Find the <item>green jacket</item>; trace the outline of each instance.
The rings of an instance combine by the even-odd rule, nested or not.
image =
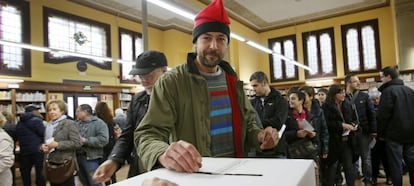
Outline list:
[[[152,170],[158,161],[158,157],[163,154],[169,145],[169,142],[175,142],[179,140],[183,140],[194,145],[202,156],[211,156],[210,151],[210,106],[210,97],[208,92],[207,83],[202,75],[200,75],[195,65],[195,54],[190,53],[187,59],[187,63],[179,66],[163,75],[157,82],[154,87],[151,97],[148,111],[136,130],[134,134],[134,140],[137,147],[137,152],[146,170]],[[235,88],[233,88],[237,94],[231,96],[238,100],[237,103],[240,113],[239,118],[242,126],[236,126],[241,129],[238,131],[240,138],[238,142],[244,157],[251,147],[257,147],[259,143],[257,139],[257,134],[262,130],[257,127],[255,117],[255,112],[243,90],[243,83],[237,79],[236,74],[227,62],[223,61],[219,64],[224,71],[234,79]]]
[[[85,135],[86,140],[80,150],[86,152],[86,156],[87,160],[94,160],[99,158],[103,158],[103,150],[104,146],[108,143],[109,139],[109,135],[108,128],[105,122],[99,118],[95,116],[91,116],[91,119],[88,121],[78,121],[78,126],[79,132],[82,136],[81,127],[81,125],[87,125],[86,136]]]

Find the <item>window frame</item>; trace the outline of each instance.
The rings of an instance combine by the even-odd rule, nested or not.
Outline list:
[[[335,41],[334,28],[330,27],[331,28],[327,28],[313,31],[305,32],[302,33],[302,38],[304,62],[305,65],[309,66],[307,50],[308,49],[307,44],[306,42],[308,37],[314,35],[317,37],[317,47],[318,67],[317,72],[315,75],[311,75],[306,69],[305,74],[305,79],[319,78],[326,77],[336,77],[337,75],[336,62]],[[333,69],[331,73],[323,73],[322,68],[321,54],[319,38],[323,33],[327,33],[331,38],[331,49],[332,63],[332,67]]]
[[[100,27],[104,29],[106,33],[106,56],[110,58],[111,56],[111,34],[110,25],[90,19],[82,17],[72,14],[54,9],[47,7],[43,7],[43,12],[44,46],[49,47],[49,33],[48,20],[49,16],[54,15],[72,20],[77,22],[81,22],[92,25]],[[56,59],[52,58],[49,58],[49,52],[44,52],[44,59],[45,63],[49,63],[58,64],[70,62],[85,62],[92,65],[105,70],[112,70],[112,62],[103,62],[105,63],[97,62],[92,59],[73,56],[69,56],[61,58]]]
[[[343,50],[344,70],[345,74],[351,73],[370,73],[377,72],[382,68],[381,65],[381,56],[380,45],[379,34],[378,19],[372,19],[370,20],[364,21],[343,25],[341,25],[342,45]],[[376,69],[368,70],[363,70],[365,69],[365,65],[363,51],[362,39],[361,30],[364,26],[371,26],[374,31],[376,58]],[[348,56],[347,46],[346,33],[349,29],[356,29],[358,34],[359,58],[361,70],[357,71],[350,71],[348,65],[348,60],[347,56]]]
[[[274,74],[275,73],[273,69],[274,69],[273,63],[274,63],[272,54],[269,54],[270,74],[270,78],[272,83],[275,82],[292,81],[299,80],[298,70],[298,66],[294,65],[295,70],[295,77],[291,78],[287,78],[286,69],[286,63],[289,63],[282,59],[281,58],[282,64],[281,62],[282,72],[282,78],[280,79],[275,79]],[[294,34],[292,35],[285,36],[274,38],[268,39],[268,45],[273,51],[273,47],[274,43],[278,42],[282,43],[281,47],[282,53],[280,54],[284,55],[285,51],[284,49],[283,42],[290,40],[294,43],[293,48],[294,52],[295,50],[294,56],[294,60],[298,61],[297,60],[297,44],[296,35]]]
[[[131,35],[133,39],[132,46],[132,52],[133,56],[132,57],[133,61],[135,61],[137,56],[140,55],[135,53],[136,51],[135,39],[139,36],[142,40],[142,34],[138,32],[133,31],[120,27],[118,29],[119,53],[119,58],[122,59],[122,41],[121,37],[123,33],[125,33]],[[120,63],[119,66],[120,79],[120,83],[138,83],[133,79],[123,79],[122,63]],[[128,73],[130,72],[125,72]]]
[[[11,5],[16,7],[20,9],[22,14],[21,16],[22,24],[22,43],[31,43],[31,37],[30,39],[31,34],[30,15],[30,7],[29,2],[22,0],[16,0],[14,1],[8,1],[4,2],[8,5]],[[5,68],[6,69],[0,68],[0,74],[3,75],[17,76],[24,77],[31,77],[31,50],[29,49],[25,49],[21,48],[22,50],[23,60],[22,65],[23,63],[23,67],[21,70],[17,70]],[[0,46],[0,50],[4,50],[2,46]],[[0,65],[3,65],[3,61],[0,61]]]

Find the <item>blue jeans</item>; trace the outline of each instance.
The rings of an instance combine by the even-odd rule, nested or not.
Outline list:
[[[414,186],[414,144],[401,144],[390,140],[386,140],[386,150],[388,158],[388,160],[391,172],[391,176],[394,186],[402,186],[403,184],[402,177],[403,171],[403,167],[402,160],[404,160],[409,172],[409,176],[410,184]]]
[[[357,138],[360,143],[359,146],[359,150],[361,159],[362,171],[364,178],[364,182],[366,183],[370,183],[372,180],[372,173],[371,154],[371,149],[369,148],[369,144],[373,138],[368,134],[359,134],[361,135],[357,135]],[[356,176],[358,170],[357,161],[355,164],[354,176]]]
[[[33,166],[35,167],[36,181],[36,185],[39,186],[45,186],[46,184],[45,179],[42,174],[43,164],[44,155],[40,152],[30,154],[20,155],[19,159],[20,165],[20,169],[23,181],[23,185],[26,186],[31,186],[31,170]]]
[[[77,160],[79,168],[78,176],[83,185],[92,186],[103,186],[101,185],[103,184],[94,182],[92,178],[95,171],[98,168],[101,161],[100,159],[88,160],[87,160],[85,155],[77,155]]]

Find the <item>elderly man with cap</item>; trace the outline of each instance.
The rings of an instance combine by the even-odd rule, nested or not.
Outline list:
[[[130,103],[127,113],[127,124],[121,135],[117,140],[107,160],[101,164],[95,172],[93,179],[98,182],[103,182],[109,180],[114,173],[124,164],[125,160],[130,161],[130,168],[128,174],[128,178],[138,175],[140,173],[139,164],[139,159],[137,155],[133,140],[134,131],[143,118],[147,111],[151,93],[152,93],[153,87],[158,78],[167,71],[167,61],[165,56],[162,52],[154,51],[146,51],[139,55],[136,60],[135,68],[131,70],[130,75],[134,75],[136,80],[146,89],[134,95]]]
[[[193,46],[196,52],[188,54],[186,63],[178,66],[161,77],[154,86],[148,111],[135,132],[135,142],[139,156],[146,170],[162,167],[183,172],[195,172],[199,170],[203,156],[226,157],[245,157],[252,146],[263,149],[269,149],[275,147],[278,142],[278,131],[270,127],[263,130],[257,127],[255,113],[243,89],[243,83],[238,78],[230,64],[223,59],[229,43],[230,36],[229,19],[225,11],[221,0],[215,0],[195,17],[195,26],[193,32]]]
[[[45,180],[42,174],[43,164],[43,159],[44,157],[42,152],[40,152],[39,148],[43,142],[45,133],[45,126],[43,123],[43,118],[40,112],[41,106],[34,104],[30,104],[25,107],[25,112],[20,115],[20,120],[16,126],[16,140],[18,140],[20,145],[20,156],[19,154],[20,169],[23,181],[23,186],[28,186],[32,185],[31,180],[31,171],[33,166],[35,166],[36,176],[36,186],[45,186]]]

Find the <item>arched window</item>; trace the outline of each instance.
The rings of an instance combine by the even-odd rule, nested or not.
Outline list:
[[[274,82],[290,80],[298,80],[298,67],[292,64],[285,61],[274,55],[270,54],[269,56],[270,60],[270,66],[271,82]],[[295,35],[290,35],[292,36],[288,36],[277,38],[269,39],[269,45],[271,49],[275,52],[283,55],[293,60],[297,60],[296,47],[296,39]]]
[[[359,73],[376,72],[381,69],[381,65],[380,50],[378,28],[378,19],[366,21],[341,26],[342,32],[343,51],[344,55],[344,61],[345,73],[351,73],[349,72]]]
[[[305,71],[305,78],[313,78],[331,76],[336,76],[336,66],[334,44],[334,39],[333,28],[329,28],[315,31],[307,32],[302,33],[304,52],[304,63],[310,67],[313,71]]]
[[[30,43],[30,34],[29,11],[29,6],[28,2],[21,0],[15,1],[6,1],[0,4],[0,40],[10,41],[18,43]],[[29,77],[31,76],[31,72],[30,49],[23,49],[19,47],[3,45],[0,45],[0,74],[5,75],[22,76]]]
[[[119,38],[120,44],[119,48],[120,50],[119,52],[122,60],[129,61],[135,61],[136,57],[143,52],[142,38],[142,34],[121,28],[119,28]],[[121,64],[120,65],[121,83],[135,83],[133,77],[134,76],[129,75],[129,73],[132,69],[135,64],[136,63],[126,64],[128,63],[123,63]]]

